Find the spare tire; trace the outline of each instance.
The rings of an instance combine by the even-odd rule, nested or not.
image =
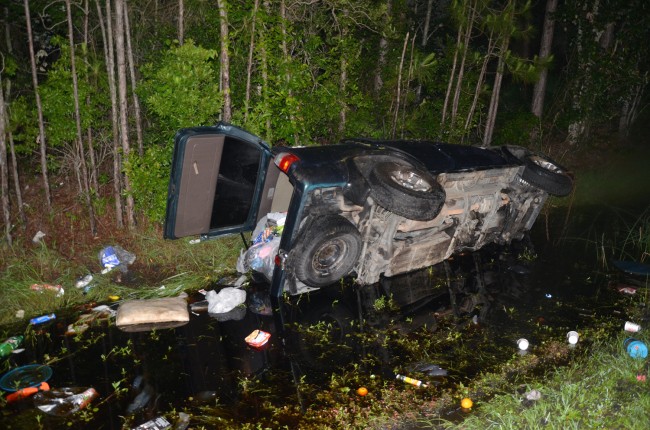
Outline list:
[[[361,238],[357,228],[343,217],[336,215],[331,215],[316,218],[304,226],[305,231],[300,234],[299,244],[293,250],[291,260],[296,277],[309,286],[318,288],[332,284],[350,273],[355,266],[361,252],[362,244]]]
[[[389,161],[378,163],[371,172],[368,179],[371,187],[370,194],[379,205],[391,212],[409,219],[421,221],[431,220],[439,214],[446,197],[444,189],[429,172],[421,168],[402,162]]]
[[[543,154],[532,152],[525,148],[514,146],[505,146],[504,150],[525,164],[525,168],[521,176],[522,179],[529,184],[537,187],[550,194],[557,196],[565,196],[571,193],[573,189],[573,178],[568,174],[566,169]]]

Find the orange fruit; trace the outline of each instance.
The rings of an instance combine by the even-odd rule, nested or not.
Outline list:
[[[361,387],[357,389],[357,394],[362,397],[367,395],[368,393],[368,389],[364,387]]]
[[[469,398],[463,398],[461,401],[461,407],[465,409],[470,409],[473,405],[473,401]]]

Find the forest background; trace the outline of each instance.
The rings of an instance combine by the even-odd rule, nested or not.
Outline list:
[[[552,141],[568,151],[583,147],[602,134],[626,136],[645,107],[650,63],[650,3],[644,0],[410,0],[1,0],[2,35],[0,46],[0,155],[3,244],[8,245],[42,213],[61,225],[79,215],[70,207],[83,207],[83,217],[74,220],[70,233],[97,237],[99,228],[132,231],[138,223],[158,224],[163,220],[174,134],[180,128],[226,121],[253,132],[271,144],[298,145],[329,144],[350,136],[428,139],[479,145],[517,144],[544,151]],[[59,202],[52,190],[65,185],[76,188],[75,198]],[[42,205],[26,204],[25,191]],[[108,226],[96,222],[101,218],[111,220]],[[64,210],[52,212],[56,203]]]

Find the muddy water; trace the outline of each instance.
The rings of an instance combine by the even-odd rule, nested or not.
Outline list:
[[[593,208],[572,214],[568,225],[561,210],[546,219],[541,216],[529,240],[457,256],[445,264],[362,288],[343,283],[311,294],[286,299],[282,319],[266,313],[264,286],[255,286],[248,296],[248,308],[229,320],[202,312],[193,313],[188,324],[177,328],[131,333],[123,332],[114,325],[114,319],[94,321],[85,332],[72,336],[65,334],[68,326],[89,310],[71,309],[53,322],[27,330],[23,353],[13,354],[2,363],[3,369],[34,363],[48,363],[54,372],[49,382],[51,387],[94,387],[101,395],[83,412],[64,418],[39,413],[30,399],[2,408],[1,428],[86,428],[109,429],[131,428],[161,415],[173,423],[182,409],[191,415],[191,425],[218,426],[219,419],[242,423],[266,420],[259,405],[270,401],[280,410],[283,404],[308,408],[315,400],[301,393],[301,383],[327,388],[335,376],[353,373],[355,382],[375,378],[394,382],[396,374],[410,375],[439,390],[470,382],[476,374],[494,369],[518,352],[516,341],[526,337],[532,351],[550,341],[564,342],[568,330],[583,331],[606,321],[614,325],[626,318],[619,308],[622,294],[607,285],[624,282],[599,262],[605,245],[597,239],[612,236],[612,218]],[[250,348],[243,339],[256,328],[272,333],[271,341],[261,349]],[[628,212],[621,219],[635,220],[633,212]],[[277,423],[292,426],[291,418]],[[20,333],[25,327],[13,327]]]

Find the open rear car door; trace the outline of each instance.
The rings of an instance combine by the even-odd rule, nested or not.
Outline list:
[[[164,233],[164,238],[171,239],[200,234],[204,238],[213,237],[253,230],[262,206],[267,206],[263,200],[272,199],[274,190],[264,186],[269,166],[272,162],[270,147],[257,137],[236,127],[222,123],[212,127],[201,127],[182,129],[176,134],[171,174],[168,193]]]

